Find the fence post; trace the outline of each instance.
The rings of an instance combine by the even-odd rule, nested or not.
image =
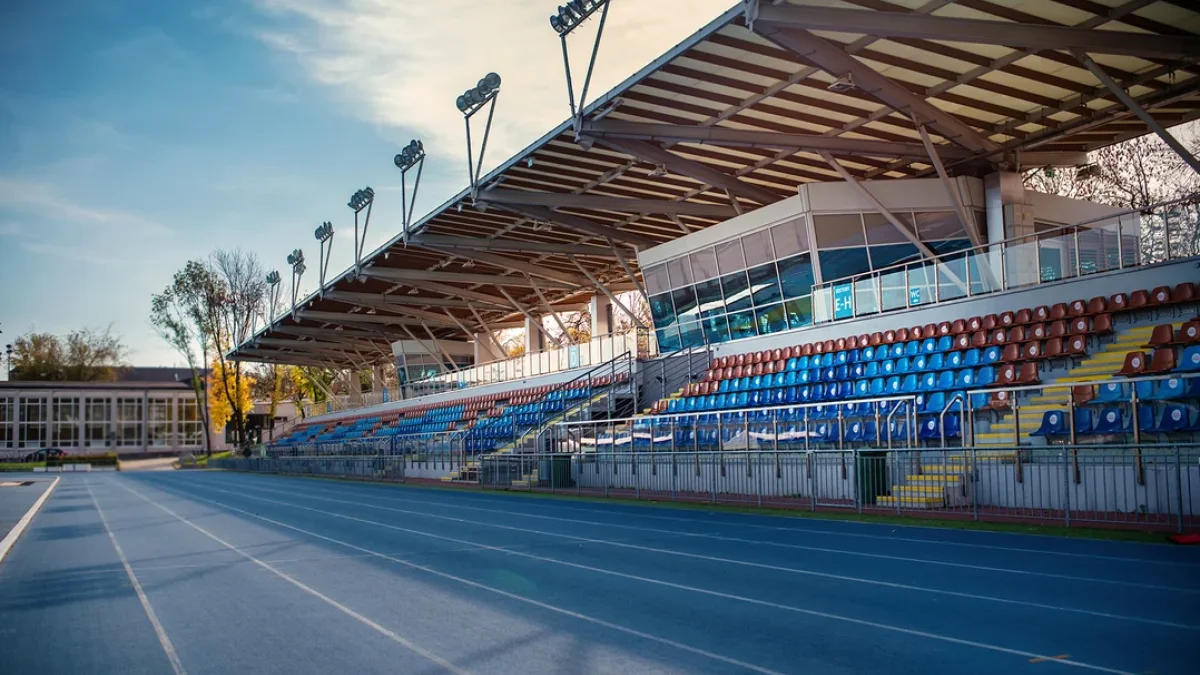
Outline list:
[[[977,478],[978,469],[976,448],[972,446],[969,453],[970,459],[970,464],[968,468],[968,475],[963,478],[971,480],[971,500],[973,520],[978,521],[979,519],[977,490],[980,482]]]
[[[1177,532],[1182,533],[1184,529],[1184,508],[1182,471],[1183,467],[1181,456],[1182,452],[1180,447],[1176,445],[1175,452],[1177,495],[1178,519]]]
[[[1064,493],[1063,497],[1065,526],[1069,528],[1071,526],[1070,513],[1071,506],[1070,493],[1071,482],[1070,471],[1070,452],[1063,452],[1063,487]]]

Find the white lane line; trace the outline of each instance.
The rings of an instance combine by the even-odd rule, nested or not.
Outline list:
[[[570,495],[564,495],[555,508],[593,514],[638,518],[728,527],[735,527],[770,531],[900,542],[1053,556],[1102,560],[1143,565],[1147,564],[1180,567],[1197,568],[1200,563],[1162,560],[1147,558],[1084,553],[927,539],[913,537],[889,536],[884,533],[858,533],[797,526],[784,527],[737,521],[675,517],[636,512],[650,510],[649,506],[627,505],[629,510],[604,509],[600,510],[563,504]],[[453,492],[456,488],[445,488],[417,486],[394,486],[402,489],[423,490],[444,494]],[[949,531],[943,528],[904,524],[896,526],[905,529],[918,529],[943,533]],[[987,532],[996,535],[1041,537],[1054,540],[1060,539],[1051,535],[1031,535],[1002,532]],[[791,517],[763,514],[751,517],[767,519],[801,520],[802,516]],[[887,527],[874,523],[860,523],[848,521],[837,521],[848,526],[871,527]],[[279,476],[280,480],[308,479],[314,481],[326,480],[319,477]],[[532,499],[515,493],[502,497],[506,499]],[[718,512],[704,511],[694,511],[699,515],[725,515]],[[661,508],[670,509],[670,503],[658,503]],[[497,502],[500,498],[481,501]],[[266,477],[256,475],[254,479]],[[200,482],[207,480],[197,477]],[[253,480],[243,482],[257,482]]]
[[[175,675],[188,675],[182,663],[171,640],[156,614],[150,602],[110,526],[91,488],[90,480],[85,480],[85,486],[95,508],[110,540],[131,583],[146,615],[149,620]]]
[[[1120,675],[1134,675],[1133,673],[1066,659],[1060,659],[1022,650],[887,624],[720,592],[551,558],[486,546],[472,542],[399,527],[306,507],[298,507],[309,511],[395,530],[466,544],[476,544],[492,550],[550,563],[695,593],[827,619],[875,628],[887,631],[1024,657],[1045,659],[1054,663]],[[218,502],[185,493],[180,493],[191,499],[212,503],[234,511],[354,549],[369,552],[370,550],[317,534]],[[448,578],[457,578],[435,570],[416,566]],[[472,585],[490,590],[495,590],[469,581],[463,580]]]
[[[225,547],[304,591],[417,654],[437,664],[448,671],[460,675],[469,675],[468,671],[460,668],[389,629],[279,570],[270,564],[255,557],[187,519],[179,515],[169,508],[149,498],[124,484],[118,483],[121,487]]]
[[[1200,594],[1200,589],[1185,588],[1172,586],[1017,569],[891,555],[733,537],[712,534],[653,528],[622,524],[551,516],[521,512],[459,505],[440,502],[373,496],[368,498],[391,503],[416,504],[558,522],[590,525],[610,528],[676,536],[757,545],[794,550],[801,550],[851,556],[992,572],[1041,577],[1087,583],[1099,583],[1179,593]],[[343,491],[310,488],[310,493],[346,495]],[[297,491],[287,491],[255,486],[259,490],[280,494],[296,495]],[[361,501],[353,503],[374,508],[379,508]],[[426,512],[414,512],[423,515],[431,515]]]
[[[11,530],[0,540],[0,562],[2,562],[17,540],[32,521],[34,515],[38,512],[60,481],[62,477],[55,477],[49,486],[27,511]]]
[[[158,489],[176,494],[186,499],[209,503],[233,512],[297,532],[381,559],[481,590],[628,635],[724,663],[739,668],[766,675],[784,675],[783,673],[648,633],[616,624],[597,618],[499,589],[471,580],[336,539],[234,507],[224,503],[201,497],[173,488],[156,485]],[[472,544],[477,548],[491,550],[503,550],[498,547]]]
[[[923,594],[932,594],[1046,610],[1080,614],[1094,617],[1154,625],[1185,630],[1200,630],[1200,626],[1196,626],[1161,620],[991,596],[830,573],[800,568],[780,566],[653,547],[612,540],[583,537],[522,527],[501,525],[415,511],[379,506],[306,494],[308,498],[454,522],[477,526],[566,539],[583,543],[600,544],[655,553],[816,577],[917,592]],[[215,491],[242,496],[246,498],[298,508],[437,538],[460,543],[471,543],[424,532],[320,510],[298,504],[214,488],[209,488]],[[512,549],[507,549],[518,555],[527,555]]]

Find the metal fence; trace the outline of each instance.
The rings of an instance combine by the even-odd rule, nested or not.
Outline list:
[[[718,451],[567,453],[484,457],[479,469],[482,487],[651,500],[914,516],[931,516],[974,520],[1146,527],[1181,531],[1200,528],[1200,445],[1136,446],[1058,446],[1050,448],[1004,450],[993,447],[953,449]]]

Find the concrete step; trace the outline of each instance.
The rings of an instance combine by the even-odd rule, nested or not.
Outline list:
[[[929,497],[941,499],[945,498],[945,492],[944,488],[927,486],[905,485],[893,485],[892,490],[893,494],[904,498],[923,497]]]
[[[962,480],[962,475],[934,474],[910,474],[905,477],[908,483],[924,484],[928,486],[933,485],[958,485]]]

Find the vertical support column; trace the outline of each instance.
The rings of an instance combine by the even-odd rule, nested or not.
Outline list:
[[[594,295],[589,302],[589,313],[591,317],[591,334],[594,336],[606,335],[612,333],[613,321],[613,310],[611,301],[605,295]]]
[[[1014,172],[997,172],[984,177],[988,242],[994,243],[1035,234],[1035,227],[1033,210],[1026,195],[1021,175]],[[1031,238],[1028,243],[1001,255],[999,247],[993,249],[990,262],[993,269],[1000,270],[1003,289],[1036,283],[1040,275],[1033,250],[1035,241]],[[1002,263],[1008,267],[1001,268]]]
[[[371,367],[372,380],[371,391],[373,394],[382,392],[384,388],[384,378],[382,366],[376,365]]]
[[[506,356],[499,352],[498,348],[494,343],[494,338],[484,333],[473,333],[475,365],[482,364],[502,359]]]
[[[542,332],[540,316],[525,315],[524,324],[524,345],[526,354],[533,354],[545,350],[545,337]]]

